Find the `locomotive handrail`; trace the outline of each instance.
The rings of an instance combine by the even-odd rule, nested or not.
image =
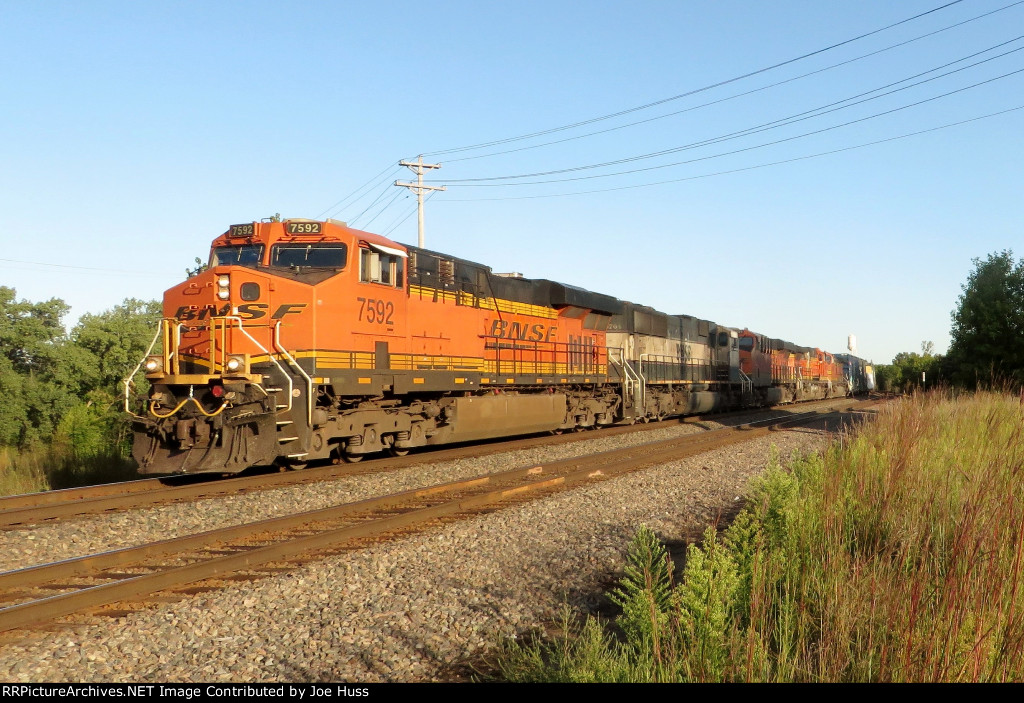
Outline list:
[[[643,353],[640,358],[641,365],[640,372],[648,384],[655,383],[663,383],[672,384],[674,377],[683,383],[696,381],[693,373],[687,374],[687,370],[700,370],[707,365],[699,360],[695,361],[687,357],[649,353]],[[658,365],[665,367],[672,369],[667,372],[663,370],[659,371]],[[644,367],[645,362],[651,368],[645,372]]]
[[[290,411],[292,407],[292,384],[291,377],[277,360],[274,355],[261,344],[250,334],[245,330],[242,319],[236,316],[227,316],[220,318],[212,318],[238,322],[239,330],[275,364],[281,372],[288,384],[288,404],[286,410]],[[265,394],[269,396],[260,384],[253,382],[253,385],[260,388]],[[212,362],[212,352],[211,354],[211,364]]]
[[[490,335],[478,335],[484,340],[485,351],[493,351],[494,373],[503,373],[503,363],[511,364],[511,373],[562,374],[596,374],[608,376],[609,347],[596,345],[587,347],[569,342],[543,341],[530,341],[506,338]],[[529,359],[525,358],[530,352],[534,357]],[[502,358],[507,352],[512,358]],[[564,366],[564,371],[559,369],[559,365]],[[549,357],[550,361],[545,361],[544,357]]]
[[[740,376],[742,377],[741,386],[745,391],[749,393],[753,393],[753,381],[742,369],[738,369]]]
[[[648,353],[644,353],[640,355],[640,365],[639,372],[641,377],[647,382],[663,382],[667,383],[671,386],[671,376],[665,378],[666,375],[663,371],[660,375],[656,367],[650,371],[651,379],[648,381],[648,374],[645,374],[644,369],[645,358],[649,364],[660,364],[675,367],[679,367],[680,371],[687,365],[676,356]],[[654,375],[660,376],[655,380]],[[684,374],[680,373],[680,377]]]
[[[645,395],[645,388],[641,378],[625,358],[625,352],[621,347],[609,348],[609,357],[613,349],[619,353],[619,364],[622,368],[624,373],[624,386],[628,394],[633,396],[634,405],[636,405],[636,393],[635,388],[639,387],[640,407],[643,413],[646,414]]]
[[[301,367],[288,351],[280,343],[279,333],[281,325],[281,321],[279,319],[274,329],[274,345],[289,361],[307,381],[307,421],[311,429],[312,427],[313,384],[312,379]],[[291,393],[289,393],[289,410],[291,406]]]
[[[124,384],[124,404],[125,412],[137,418],[142,419],[141,417],[130,411],[130,388],[133,383],[134,376],[141,369],[144,362],[148,358],[152,351],[163,330],[163,319],[157,325],[156,332],[145,353],[131,373],[121,382]]]
[[[641,353],[638,358],[639,362],[638,370],[638,374],[641,379],[646,379],[643,368],[644,366],[645,357],[650,361],[655,355],[648,353]]]
[[[175,327],[174,348],[170,348],[168,342],[168,333],[172,319],[164,318],[161,322],[164,331],[163,356],[167,368],[172,374],[176,374],[180,372],[180,359],[181,331],[185,324],[174,319]]]
[[[679,380],[683,383],[697,383],[709,381],[712,366],[710,362],[688,356],[663,355],[663,354],[646,353],[641,355],[641,365],[640,372],[648,384],[655,383],[672,383],[671,375],[661,371],[659,376],[657,365],[672,367],[677,371]],[[642,364],[646,362],[652,367],[649,372],[645,372]]]
[[[644,410],[645,415],[646,413],[646,394],[647,378],[643,370],[644,357],[646,356],[650,357],[654,355],[641,353],[639,357],[639,366],[637,370],[637,374],[640,381],[642,390],[641,397],[641,405]]]

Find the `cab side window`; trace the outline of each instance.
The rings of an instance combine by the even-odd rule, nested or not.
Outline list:
[[[360,281],[374,283],[401,288],[404,283],[404,258],[381,253],[367,249],[360,249]]]

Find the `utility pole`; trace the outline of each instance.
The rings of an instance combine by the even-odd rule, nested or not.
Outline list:
[[[418,162],[400,161],[398,165],[410,168],[417,176],[417,183],[408,183],[400,181],[395,181],[394,185],[408,188],[416,193],[418,201],[418,246],[424,249],[424,218],[423,207],[424,201],[423,196],[426,191],[443,191],[447,188],[443,186],[436,186],[424,185],[423,180],[424,169],[439,169],[441,164],[423,164],[423,155],[419,155]]]

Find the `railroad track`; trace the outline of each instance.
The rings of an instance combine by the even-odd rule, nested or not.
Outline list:
[[[0,530],[20,529],[27,525],[84,515],[139,508],[154,505],[233,495],[337,479],[370,473],[395,470],[415,465],[425,465],[504,452],[556,445],[657,429],[679,423],[694,424],[710,420],[718,421],[752,412],[745,412],[689,417],[685,419],[641,425],[604,427],[593,431],[512,439],[426,451],[403,457],[369,459],[357,465],[347,464],[322,466],[296,471],[227,477],[198,475],[157,478],[5,497],[0,497]],[[845,399],[831,399],[793,406],[779,406],[771,410],[791,415],[796,411],[807,412],[849,401]]]
[[[745,441],[786,427],[813,422],[837,411],[811,411],[733,427],[461,480],[288,516],[269,519],[158,542],[0,573],[0,632],[29,628],[83,611],[118,615],[167,598],[159,593],[188,586],[195,592],[223,586],[225,582],[256,579],[365,544],[365,542],[500,508],[504,506]],[[857,412],[881,401],[846,402],[844,410]]]

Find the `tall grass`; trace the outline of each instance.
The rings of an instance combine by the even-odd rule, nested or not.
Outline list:
[[[0,495],[11,495],[56,489],[129,480],[139,478],[134,461],[126,457],[118,447],[107,447],[88,453],[76,452],[68,444],[55,441],[52,445],[31,447],[22,450],[0,447]]]
[[[0,495],[13,495],[50,490],[50,484],[45,472],[39,462],[25,457],[23,452],[7,447],[0,447]]]
[[[796,460],[786,470],[773,466],[753,485],[746,508],[723,534],[707,531],[702,545],[690,545],[679,584],[664,581],[673,573],[663,549],[647,530],[638,534],[631,548],[628,570],[612,599],[623,611],[614,623],[565,623],[567,633],[553,641],[505,647],[497,659],[503,677],[512,680],[717,681],[1024,681],[1024,409],[1017,398],[992,393],[951,397],[934,392],[888,405],[873,423],[833,444],[824,454]]]

